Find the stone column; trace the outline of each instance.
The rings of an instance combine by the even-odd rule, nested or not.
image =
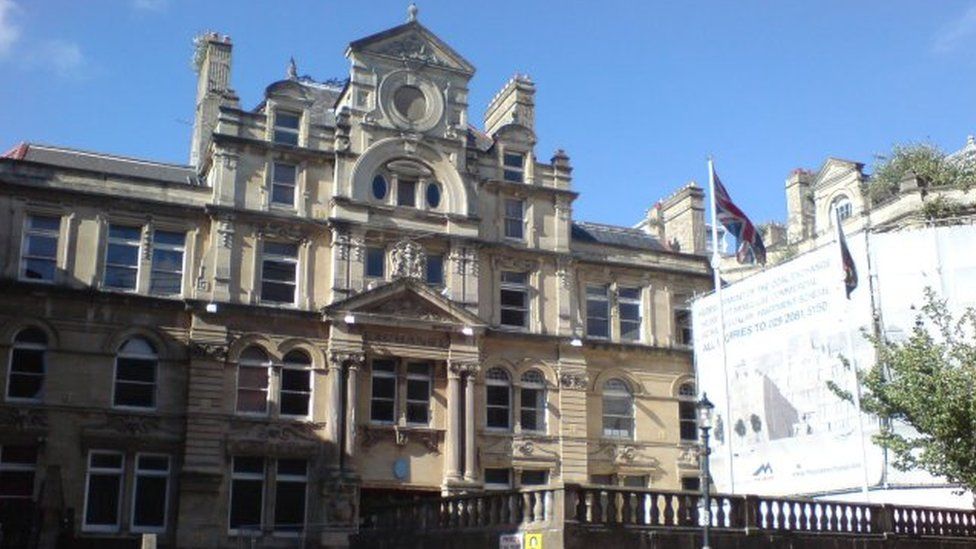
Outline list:
[[[347,463],[351,464],[354,457],[356,445],[357,416],[358,394],[358,373],[365,359],[362,354],[354,353],[349,355],[347,370],[346,402],[345,443],[344,449]]]
[[[328,375],[328,404],[326,420],[327,434],[329,441],[334,444],[335,450],[333,457],[337,466],[340,460],[343,429],[342,390],[342,383],[344,356],[333,351],[330,355]]]
[[[459,388],[460,374],[459,364],[450,364],[447,372],[448,384],[448,424],[446,468],[445,474],[448,479],[459,479],[459,468],[461,439],[460,428],[460,392]]]
[[[474,380],[477,371],[475,367],[469,366],[465,378],[465,432],[464,441],[465,445],[464,464],[464,477],[466,481],[474,481],[477,477],[475,469],[475,423],[474,418],[475,414],[474,399]]]

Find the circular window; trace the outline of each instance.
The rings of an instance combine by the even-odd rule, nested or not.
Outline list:
[[[422,91],[417,87],[409,85],[403,85],[394,92],[393,100],[394,106],[398,113],[409,121],[414,122],[420,121],[425,116],[427,108],[427,101]]]
[[[426,193],[426,197],[427,203],[430,208],[436,208],[439,206],[441,199],[441,193],[439,185],[436,183],[431,183],[427,185]]]
[[[381,200],[385,197],[387,193],[388,187],[387,183],[385,179],[382,175],[376,175],[372,182],[372,190],[373,196],[377,199]]]

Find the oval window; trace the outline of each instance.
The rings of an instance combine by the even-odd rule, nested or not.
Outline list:
[[[421,90],[417,87],[409,85],[403,85],[394,92],[393,99],[393,103],[395,108],[400,115],[412,122],[416,122],[420,120],[425,116],[427,108],[427,103],[426,98]]]
[[[372,182],[372,191],[373,195],[376,199],[381,200],[386,197],[388,187],[387,183],[385,179],[382,175],[376,175]]]
[[[438,207],[440,203],[441,199],[441,193],[439,185],[436,183],[431,183],[427,185],[426,194],[426,198],[428,206],[433,209]]]

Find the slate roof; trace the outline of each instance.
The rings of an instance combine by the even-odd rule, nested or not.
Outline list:
[[[638,229],[580,221],[572,223],[571,232],[571,240],[587,243],[592,243],[653,251],[667,251],[666,247],[661,244],[657,239]]]
[[[81,170],[174,183],[197,185],[196,171],[192,166],[170,164],[54,146],[31,143],[22,143],[0,157],[9,159],[20,160],[64,168]]]
[[[314,125],[335,126],[335,106],[348,80],[333,79],[322,82],[317,81],[306,74],[297,78],[278,81],[268,86],[266,90],[271,90],[276,87],[291,84],[301,85],[302,92],[312,101],[308,111],[311,123]],[[254,108],[254,112],[264,112],[267,102],[263,100]]]

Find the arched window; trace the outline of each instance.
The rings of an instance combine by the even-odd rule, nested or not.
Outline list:
[[[545,378],[539,370],[533,369],[524,373],[521,377],[520,419],[522,431],[546,431],[546,391]]]
[[[853,212],[853,207],[851,201],[844,195],[839,195],[831,203],[829,212],[830,214],[830,225],[833,226],[837,218],[843,221],[851,217]]]
[[[606,381],[603,388],[603,433],[605,437],[622,438],[632,439],[634,435],[634,400],[632,391],[628,384],[622,380],[614,378]]]
[[[267,354],[257,346],[250,346],[241,353],[238,363],[237,394],[237,401],[236,410],[241,413],[256,414],[266,414],[268,409],[267,405],[269,388],[271,361]]]
[[[684,441],[696,441],[698,436],[696,392],[696,387],[694,382],[689,381],[681,384],[678,389],[679,407],[679,420],[680,438]]]
[[[511,378],[505,369],[495,367],[486,372],[486,424],[487,428],[504,429],[510,429],[511,420]]]
[[[41,400],[45,374],[45,354],[47,346],[47,338],[44,332],[37,328],[26,328],[16,335],[11,355],[7,384],[7,395],[8,399]]]
[[[113,405],[117,407],[150,408],[155,408],[156,385],[158,358],[156,349],[148,340],[139,337],[135,337],[123,342],[118,351],[116,361]]]
[[[301,350],[292,350],[283,357],[283,366],[281,373],[279,403],[281,416],[300,417],[308,417],[310,413],[310,408],[312,388],[311,379],[311,360],[306,352]]]

